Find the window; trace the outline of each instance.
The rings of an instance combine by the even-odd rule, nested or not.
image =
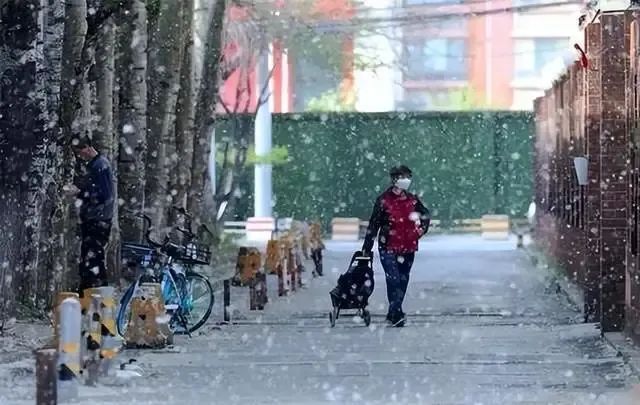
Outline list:
[[[521,79],[534,78],[540,76],[543,68],[555,59],[561,56],[568,47],[568,39],[564,38],[538,38],[534,39],[519,39],[515,41],[514,51],[515,79]]]
[[[447,89],[404,89],[404,99],[401,106],[403,110],[410,111],[441,110],[451,110],[455,102],[454,95],[454,91]]]
[[[407,41],[406,46],[406,78],[414,80],[465,80],[467,77],[467,67],[465,54],[466,50],[466,44],[464,39],[441,39],[428,40],[424,39]]]

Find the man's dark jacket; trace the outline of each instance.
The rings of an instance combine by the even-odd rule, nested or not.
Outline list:
[[[80,210],[80,217],[83,222],[110,222],[113,218],[115,199],[112,170],[109,161],[100,154],[87,163],[87,175],[85,181],[80,187],[80,192],[77,197],[83,201]]]
[[[366,234],[363,250],[371,253],[376,236],[378,236],[378,246],[381,251],[399,254],[416,252],[418,248],[418,242],[421,236],[427,233],[430,223],[430,213],[417,196],[408,192],[404,191],[399,194],[394,193],[391,187],[376,199]]]

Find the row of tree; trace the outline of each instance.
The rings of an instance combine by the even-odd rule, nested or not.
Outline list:
[[[120,240],[138,241],[142,238],[143,224],[130,213],[146,209],[159,227],[167,223],[171,205],[185,206],[201,221],[208,221],[206,214],[216,202],[211,196],[207,169],[218,87],[221,76],[221,53],[224,42],[227,0],[0,0],[0,230],[0,318],[14,314],[18,308],[34,309],[47,307],[55,291],[73,286],[76,280],[78,242],[74,204],[65,196],[64,189],[82,171],[69,146],[81,139],[90,138],[98,150],[112,161],[117,185],[118,211],[111,242],[110,267],[115,279],[119,277],[116,251]]]
[[[337,34],[321,34],[313,28],[318,20],[330,18],[317,0],[293,0],[286,2],[225,0],[0,0],[0,230],[0,322],[20,310],[39,311],[49,306],[56,292],[76,285],[78,252],[77,215],[73,200],[65,196],[64,188],[82,174],[82,165],[75,159],[70,145],[89,137],[98,150],[112,161],[119,200],[107,259],[113,281],[120,280],[118,249],[121,241],[140,241],[144,224],[131,213],[143,210],[150,213],[158,230],[173,222],[170,206],[183,206],[196,216],[196,222],[212,222],[218,204],[229,200],[232,208],[240,193],[238,182],[249,163],[260,160],[251,156],[251,127],[239,116],[252,112],[267,99],[267,87],[253,83],[253,71],[258,55],[267,51],[269,41],[277,39],[299,58],[312,58],[318,52],[307,46],[328,35],[332,45]],[[216,110],[235,117],[232,130],[213,138]],[[233,104],[224,101],[217,89],[231,76],[239,77]],[[217,150],[217,177],[211,182],[207,167],[211,147]],[[340,46],[323,46],[321,58],[342,60]],[[349,29],[338,36],[352,35]]]

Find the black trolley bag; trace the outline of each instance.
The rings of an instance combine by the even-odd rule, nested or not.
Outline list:
[[[330,318],[331,326],[334,327],[341,310],[357,310],[356,315],[362,318],[366,326],[370,326],[371,318],[370,312],[366,309],[368,305],[368,300],[373,292],[374,288],[373,262],[372,257],[367,256],[360,251],[356,251],[353,255],[348,268],[346,272],[339,276],[337,285],[330,293],[333,308],[330,314]]]

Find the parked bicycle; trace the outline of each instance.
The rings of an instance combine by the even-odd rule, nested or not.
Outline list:
[[[198,242],[191,228],[191,217],[184,209],[174,207],[185,219],[185,228],[178,227],[173,228],[185,235],[182,243],[173,243],[167,234],[162,244],[151,239],[152,220],[145,214],[135,214],[145,221],[145,238],[149,246],[132,243],[122,243],[122,256],[133,254],[139,271],[135,281],[122,296],[116,322],[119,335],[124,336],[131,317],[131,303],[140,291],[140,287],[143,282],[151,282],[160,283],[165,306],[169,320],[169,326],[175,334],[190,334],[202,327],[211,315],[214,302],[213,288],[207,278],[193,270],[196,265],[209,265],[211,256],[210,250]]]

